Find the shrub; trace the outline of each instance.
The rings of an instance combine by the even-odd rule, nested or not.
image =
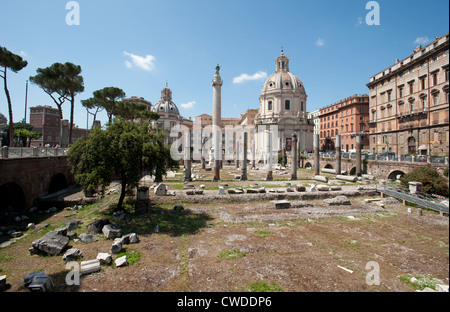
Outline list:
[[[449,168],[445,168],[443,173],[445,177],[449,177]]]
[[[429,194],[435,194],[444,196],[448,197],[449,190],[446,179],[440,175],[437,171],[431,168],[427,167],[420,168],[416,168],[411,172],[400,178],[401,184],[407,187],[409,182],[421,182],[423,185],[423,192]]]

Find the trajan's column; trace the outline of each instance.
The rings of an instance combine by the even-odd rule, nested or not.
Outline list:
[[[222,139],[221,130],[221,89],[223,82],[219,73],[220,67],[218,64],[216,67],[216,72],[214,76],[212,84],[213,88],[213,111],[212,115],[213,138],[214,160],[214,177],[213,181],[220,181],[220,163],[222,151],[221,144]]]

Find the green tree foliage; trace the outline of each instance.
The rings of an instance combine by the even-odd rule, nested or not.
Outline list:
[[[159,118],[159,114],[147,110],[147,108],[145,104],[130,102],[132,101],[120,101],[125,97],[125,93],[122,89],[114,87],[107,87],[93,92],[93,97],[81,101],[82,104],[95,119],[98,112],[105,109],[107,113],[109,123],[112,122],[113,117],[120,117],[127,120],[146,119],[153,119],[155,120]]]
[[[7,84],[7,70],[9,69],[16,73],[18,72],[28,65],[28,62],[22,59],[22,57],[11,52],[5,48],[0,46],[0,77],[3,78],[4,84],[4,89],[6,96],[8,104],[9,118],[9,142],[11,147],[13,143],[13,117],[12,104],[10,95]]]
[[[32,125],[27,123],[19,122],[13,123],[13,138],[16,137],[14,134],[17,130],[28,130],[26,131],[30,133],[35,131],[32,130],[34,129]],[[10,146],[10,134],[9,125],[4,125],[0,126],[0,132],[4,132],[2,134],[2,145],[5,146]],[[11,146],[15,145],[14,144],[14,140],[13,143]]]
[[[92,98],[91,98],[84,100],[81,101],[83,107],[85,107],[88,113],[93,116],[93,121],[92,128],[94,125],[96,120],[97,114],[103,110],[103,108],[99,103],[93,96]]]
[[[71,104],[69,132],[69,145],[72,140],[74,113],[75,96],[84,91],[84,80],[81,75],[81,66],[68,62],[63,64],[59,63],[55,63],[49,67],[45,68],[37,68],[37,76],[30,77],[30,81],[40,86],[46,93],[50,95],[58,107],[61,119],[62,119],[62,111],[61,107],[65,100],[69,100]]]
[[[99,128],[93,128],[88,138],[81,138],[71,146],[68,155],[73,166],[73,170],[76,180],[86,192],[94,192],[100,187],[104,188],[110,184],[114,176],[121,180],[121,190],[117,210],[121,210],[126,191],[137,186],[143,172],[160,177],[165,174],[167,168],[173,168],[178,165],[170,158],[170,148],[164,145],[164,135],[162,131],[151,128],[150,121],[134,122],[125,119],[115,118],[112,123],[109,123],[106,130]]]
[[[22,142],[22,146],[24,146],[29,147],[32,139],[39,139],[42,135],[42,134],[32,131],[30,131],[24,128],[19,128],[21,129],[15,129],[14,132],[14,136],[15,138],[19,138]]]
[[[125,97],[125,93],[122,89],[115,87],[106,87],[100,90],[94,91],[93,95],[93,99],[97,106],[99,106],[105,109],[107,113],[109,123],[113,122],[112,121],[114,116],[116,116],[117,102]]]
[[[449,195],[449,188],[446,179],[442,176],[435,170],[426,166],[421,168],[416,168],[408,174],[404,175],[400,180],[402,184],[407,187],[409,182],[421,182],[423,185],[423,192],[429,194],[435,194],[448,197]]]
[[[137,103],[128,101],[121,101],[116,103],[116,116],[121,117],[130,121],[138,119],[151,119],[155,120],[159,119],[159,114],[148,110],[146,105],[141,103]]]

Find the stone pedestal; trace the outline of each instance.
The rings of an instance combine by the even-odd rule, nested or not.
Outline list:
[[[423,191],[423,186],[421,182],[409,182],[409,189],[411,194],[416,194]]]
[[[149,200],[149,188],[147,187],[139,187],[138,186],[136,195],[135,212],[137,214],[145,214],[149,212],[150,201]]]

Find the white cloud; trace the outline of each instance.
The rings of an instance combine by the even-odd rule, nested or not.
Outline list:
[[[425,37],[421,37],[415,38],[417,39],[413,42],[416,44],[425,45],[429,43],[430,41],[430,40],[426,35]]]
[[[243,83],[247,81],[261,80],[266,78],[267,77],[267,73],[262,71],[258,71],[258,72],[252,75],[247,75],[249,74],[244,73],[237,77],[235,77],[233,78],[233,82],[234,84],[238,84]]]
[[[189,102],[180,104],[181,107],[185,109],[189,109],[193,107],[196,103],[196,101],[187,101]]]
[[[322,46],[326,45],[325,44],[325,40],[320,38],[318,38],[316,42],[316,45],[321,47]]]
[[[20,51],[20,55],[23,57],[27,57],[28,55],[26,52],[22,51]]]
[[[130,57],[131,62],[130,60],[125,61],[125,64],[127,68],[132,68],[130,67],[136,66],[146,71],[152,71],[154,68],[156,59],[155,57],[151,55],[147,55],[144,57],[137,55],[124,51],[124,55]]]

